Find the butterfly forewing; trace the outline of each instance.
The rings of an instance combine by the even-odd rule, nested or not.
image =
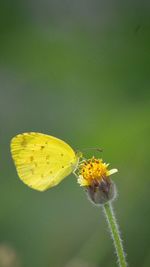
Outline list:
[[[39,191],[43,191],[58,184],[60,181],[68,175],[75,169],[78,162],[78,158],[72,148],[68,144],[63,141],[52,136],[47,135],[39,133],[32,133],[28,133],[20,134],[14,137],[11,142],[11,151],[13,159],[15,163],[18,174],[21,180],[29,186]]]

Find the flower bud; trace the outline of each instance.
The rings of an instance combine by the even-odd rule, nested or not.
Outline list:
[[[107,203],[105,202],[111,201],[115,199],[117,194],[116,187],[113,181],[109,179],[108,180],[108,176],[107,179],[104,179],[100,181],[100,183],[91,184],[93,185],[86,186],[86,190],[89,200],[93,203],[97,205],[101,205]]]

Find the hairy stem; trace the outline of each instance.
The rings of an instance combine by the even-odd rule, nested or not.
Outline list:
[[[113,239],[114,244],[118,260],[119,266],[122,267],[127,267],[126,258],[125,260],[125,255],[122,242],[120,235],[120,234],[116,220],[113,209],[111,203],[112,202],[107,202],[107,203],[103,205],[104,211],[108,224],[112,239]]]

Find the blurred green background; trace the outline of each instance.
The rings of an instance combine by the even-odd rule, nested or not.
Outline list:
[[[150,248],[149,227],[150,223],[149,196],[149,174],[150,170],[149,155],[150,148],[149,144],[150,126],[149,128],[150,108],[150,4],[146,1],[86,1],[82,0],[70,1],[32,0],[28,1],[10,0],[0,0],[0,7],[0,152],[0,177],[1,181],[0,194],[0,267],[113,267],[117,266],[112,244],[101,209],[96,208],[88,201],[84,192],[76,182],[76,178],[72,175],[63,181],[59,186],[42,193],[32,190],[24,185],[18,178],[11,158],[9,146],[10,140],[14,135],[23,132],[36,131],[53,135],[66,141],[73,147],[81,150],[87,147],[101,147],[105,150],[102,155],[104,160],[111,163],[111,168],[119,168],[119,173],[113,177],[118,189],[118,198],[114,205],[124,241],[129,266],[136,267],[150,267]],[[87,152],[85,156],[90,157],[92,153]],[[95,152],[95,156],[102,156]]]

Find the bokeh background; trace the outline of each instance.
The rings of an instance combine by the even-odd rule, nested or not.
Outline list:
[[[113,267],[117,266],[112,244],[101,209],[96,208],[88,201],[84,192],[76,182],[76,178],[72,174],[57,187],[42,193],[32,190],[24,185],[18,178],[11,158],[9,146],[10,140],[16,134],[28,131],[36,131],[53,135],[66,141],[73,147],[81,150],[88,147],[102,147],[104,151],[102,157],[106,162],[110,162],[111,166],[119,169],[119,173],[113,177],[118,189],[118,198],[114,204],[124,241],[129,266],[136,267],[150,267],[150,247],[149,228],[150,222],[149,197],[149,175],[150,171],[149,154],[150,148],[149,143],[150,129],[149,125],[150,109],[150,1],[104,1],[78,0],[74,1],[30,0],[25,1],[15,0],[0,0],[0,7],[0,177],[0,267]],[[87,157],[93,156],[93,152],[86,152]],[[94,152],[95,156],[102,156]]]

